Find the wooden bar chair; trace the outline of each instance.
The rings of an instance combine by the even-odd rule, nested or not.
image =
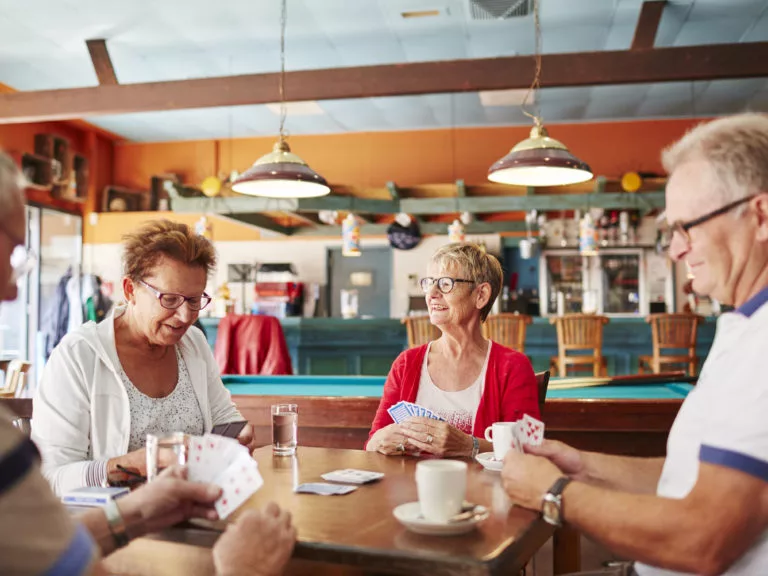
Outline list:
[[[603,326],[609,322],[608,317],[589,314],[574,314],[550,319],[550,323],[556,326],[558,345],[558,356],[551,358],[552,369],[557,372],[560,377],[567,377],[567,368],[582,369],[591,369],[595,377],[607,375],[606,361],[602,354]],[[591,354],[583,355],[568,355],[568,351],[591,351]]]
[[[653,352],[652,356],[644,355],[639,357],[639,370],[641,374],[647,371],[657,374],[662,372],[663,367],[671,365],[675,366],[686,365],[689,376],[696,376],[698,361],[696,354],[696,343],[698,326],[704,319],[700,316],[694,314],[676,313],[669,314],[653,314],[647,317],[646,321],[651,325]]]
[[[408,342],[408,347],[411,348],[423,345],[440,337],[441,333],[438,328],[431,324],[429,316],[410,316],[402,319],[400,322],[406,325]]]
[[[499,344],[524,353],[526,333],[527,326],[532,323],[532,316],[509,313],[502,313],[488,316],[482,327],[483,336]]]

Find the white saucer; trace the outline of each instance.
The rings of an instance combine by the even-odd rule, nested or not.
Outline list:
[[[410,502],[396,507],[393,511],[395,518],[408,529],[418,534],[433,535],[441,535],[446,536],[463,534],[472,530],[479,524],[488,518],[489,514],[488,510],[482,506],[477,506],[476,509],[479,512],[469,519],[457,522],[444,523],[428,521],[421,516],[421,510],[419,502]]]
[[[503,461],[495,460],[493,452],[487,452],[478,454],[475,459],[479,463],[487,470],[494,471],[501,471],[503,467]]]

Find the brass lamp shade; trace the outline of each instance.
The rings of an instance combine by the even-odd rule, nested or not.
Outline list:
[[[518,143],[509,153],[491,166],[488,173],[488,179],[493,182],[523,186],[558,186],[578,183],[590,180],[594,176],[589,166],[577,158],[559,141],[549,137],[545,128],[538,123],[532,129],[529,138]]]
[[[314,171],[297,155],[292,153],[287,143],[282,139],[274,145],[272,152],[263,156],[257,160],[252,167],[238,177],[232,185],[232,190],[246,195],[275,198],[308,198],[324,196],[330,193],[330,189],[326,180]]]

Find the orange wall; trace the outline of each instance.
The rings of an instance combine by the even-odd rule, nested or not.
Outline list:
[[[464,128],[460,129],[303,136],[291,136],[291,148],[332,184],[368,188],[383,187],[388,180],[403,186],[451,182],[462,177],[468,185],[485,183],[488,167],[528,134],[528,127],[506,127],[502,128]],[[233,168],[243,171],[257,158],[271,150],[274,137],[229,140],[158,143],[119,143],[115,144],[114,167],[115,184],[144,189],[151,176],[166,172],[181,174],[187,184],[195,185],[216,172],[228,172]],[[617,177],[630,170],[662,173],[659,157],[661,150],[701,120],[682,119],[549,125],[550,135],[564,142],[574,154],[588,162],[596,174]]]

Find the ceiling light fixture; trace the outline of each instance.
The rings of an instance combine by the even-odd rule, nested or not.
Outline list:
[[[292,153],[286,139],[285,123],[287,112],[285,97],[285,39],[287,16],[287,0],[282,0],[281,9],[280,62],[281,67],[279,81],[280,103],[280,126],[279,139],[274,145],[272,152],[256,160],[252,167],[238,177],[232,185],[232,191],[247,195],[275,198],[307,198],[324,196],[331,192],[326,180],[312,169],[297,155]]]
[[[535,122],[528,138],[515,145],[509,153],[491,166],[488,173],[488,179],[493,182],[530,187],[555,186],[573,184],[590,180],[593,176],[590,167],[571,153],[565,145],[549,136],[541,118],[541,113],[531,114],[527,112],[526,105],[530,94],[534,92],[534,102],[539,103],[535,93],[540,87],[541,59],[541,30],[539,18],[539,0],[534,0],[535,50],[535,58],[536,66],[534,80],[529,88],[522,105],[522,112]]]

